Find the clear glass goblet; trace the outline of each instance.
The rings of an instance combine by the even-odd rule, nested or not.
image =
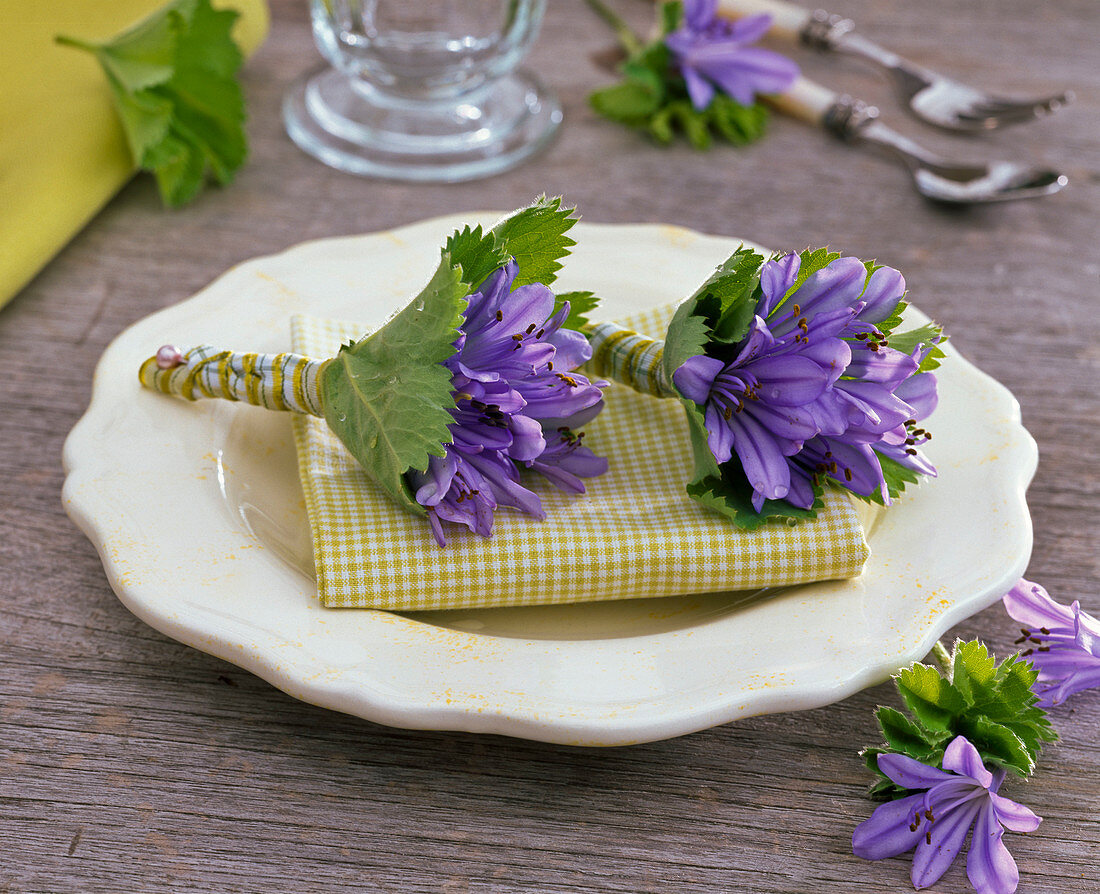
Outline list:
[[[546,0],[310,0],[314,39],[327,63],[301,77],[284,97],[283,114],[288,134],[302,149],[333,167],[358,174],[404,180],[453,182],[487,176],[510,168],[545,146],[561,123],[561,109],[555,97],[530,74],[517,68],[537,35]]]

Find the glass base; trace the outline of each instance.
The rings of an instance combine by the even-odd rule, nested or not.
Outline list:
[[[406,100],[381,93],[365,82],[326,66],[301,76],[291,87],[283,102],[283,117],[288,134],[299,147],[331,167],[359,175],[411,181],[457,182],[484,177],[512,168],[546,146],[559,127],[563,116],[556,97],[527,72],[519,71],[458,99],[430,102]]]

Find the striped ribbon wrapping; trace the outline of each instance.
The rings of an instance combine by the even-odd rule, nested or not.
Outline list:
[[[159,367],[156,356],[148,358],[140,367],[139,378],[145,387],[194,401],[203,398],[218,398],[244,402],[269,409],[283,410],[323,417],[322,401],[319,389],[319,373],[327,361],[314,360],[294,353],[263,354],[220,351],[203,344],[187,351],[179,364],[166,369]]]
[[[601,323],[587,327],[585,331],[594,354],[586,366],[596,376],[604,376],[627,386],[640,393],[662,398],[679,396],[665,371],[663,361],[664,341],[655,340],[614,323]]]

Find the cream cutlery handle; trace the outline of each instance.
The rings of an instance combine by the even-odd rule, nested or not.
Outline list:
[[[783,0],[719,0],[718,14],[730,18],[741,18],[762,13],[766,13],[772,16],[771,32],[789,39],[797,39],[812,15],[811,11]]]
[[[800,75],[785,93],[766,97],[767,102],[783,113],[813,125],[823,125],[826,114],[835,104],[839,98],[837,93]]]

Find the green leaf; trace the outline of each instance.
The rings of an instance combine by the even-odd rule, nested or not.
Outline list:
[[[984,716],[963,717],[960,732],[975,746],[986,765],[992,764],[1014,771],[1025,778],[1035,770],[1035,760],[1025,744],[1008,726],[997,723]]]
[[[752,142],[763,136],[769,116],[767,108],[760,103],[745,106],[723,93],[718,92],[713,98],[707,110],[707,115],[709,126],[732,145],[742,145]]]
[[[425,470],[431,456],[444,456],[443,445],[451,442],[449,409],[454,406],[450,373],[442,362],[452,355],[468,291],[459,269],[445,252],[435,275],[413,301],[376,332],[341,350],[323,369],[319,383],[327,423],[369,475],[392,497],[412,511],[421,514],[426,511],[414,500],[403,475],[410,469]]]
[[[690,358],[703,353],[709,336],[709,328],[705,319],[695,313],[696,301],[694,295],[680,304],[670,322],[666,337],[663,358],[666,374],[670,380],[677,369]]]
[[[940,345],[945,341],[942,328],[932,322],[921,327],[902,333],[892,333],[889,338],[889,346],[906,354],[911,354],[920,345],[933,345],[921,362],[918,372],[926,372],[937,368],[945,354]]]
[[[575,207],[561,208],[561,197],[548,198],[541,195],[534,203],[510,216],[495,226],[492,232],[503,242],[506,253],[517,261],[519,271],[512,288],[531,283],[553,284],[561,267],[561,259],[568,255],[575,241],[564,234],[576,224]]]
[[[922,761],[934,753],[942,740],[941,736],[915,723],[899,711],[886,706],[880,706],[876,711],[876,716],[886,742],[893,752],[903,754]]]
[[[966,709],[967,703],[960,692],[935,669],[926,665],[916,663],[898,673],[896,680],[897,688],[906,705],[922,724],[932,730],[949,731],[954,718]]]
[[[648,120],[648,132],[659,142],[663,144],[668,144],[672,142],[675,136],[675,132],[673,128],[673,117],[671,108],[666,106],[660,109]]]
[[[213,9],[208,0],[176,0],[106,44],[91,44],[67,37],[59,37],[58,42],[93,52],[104,68],[135,165],[156,175],[161,198],[169,207],[184,204],[199,192],[208,175],[223,184],[229,182],[247,158],[244,100],[236,76],[243,58],[230,33],[238,12]]]
[[[589,103],[596,112],[613,121],[631,126],[644,126],[648,120],[659,108],[661,99],[659,93],[645,83],[637,79],[628,79],[614,85],[594,91],[589,96]]]
[[[756,311],[760,270],[765,260],[762,255],[751,249],[742,246],[721,265],[699,291],[699,301],[705,313],[713,306],[711,302],[717,302],[716,312],[710,315],[710,341],[736,345],[745,337]]]
[[[951,680],[953,684],[968,703],[974,705],[977,698],[989,691],[996,678],[996,663],[984,643],[976,640],[968,642],[957,642],[953,651]]]
[[[488,276],[507,262],[509,256],[502,241],[491,231],[484,233],[480,224],[472,228],[467,226],[448,237],[443,250],[448,254],[453,264],[461,268],[463,280],[471,290],[477,288]]]
[[[562,328],[580,331],[589,323],[589,315],[595,310],[599,303],[599,299],[591,291],[572,291],[557,294],[552,316],[556,314],[567,301],[570,306],[570,311]]]
[[[814,518],[823,505],[821,485],[814,484],[815,501],[811,509],[801,509],[783,500],[765,500],[757,513],[752,504],[753,490],[745,478],[739,463],[735,459],[720,466],[720,476],[706,476],[699,480],[694,480],[687,485],[686,492],[700,504],[727,517],[741,530],[755,530],[770,522],[784,522],[792,524],[799,520]],[[696,450],[697,471],[700,464],[700,451]]]
[[[683,4],[682,0],[668,0],[661,4],[658,11],[660,31],[662,35],[666,35],[678,29],[683,18]]]
[[[561,266],[560,260],[568,254],[575,241],[564,235],[576,222],[575,208],[561,208],[561,198],[548,199],[541,196],[530,205],[515,212],[484,233],[481,226],[463,228],[449,237],[444,248],[454,264],[461,267],[463,279],[471,289],[478,287],[492,272],[505,264],[510,257],[516,259],[518,272],[512,288],[535,282],[548,285],[554,281]]]

